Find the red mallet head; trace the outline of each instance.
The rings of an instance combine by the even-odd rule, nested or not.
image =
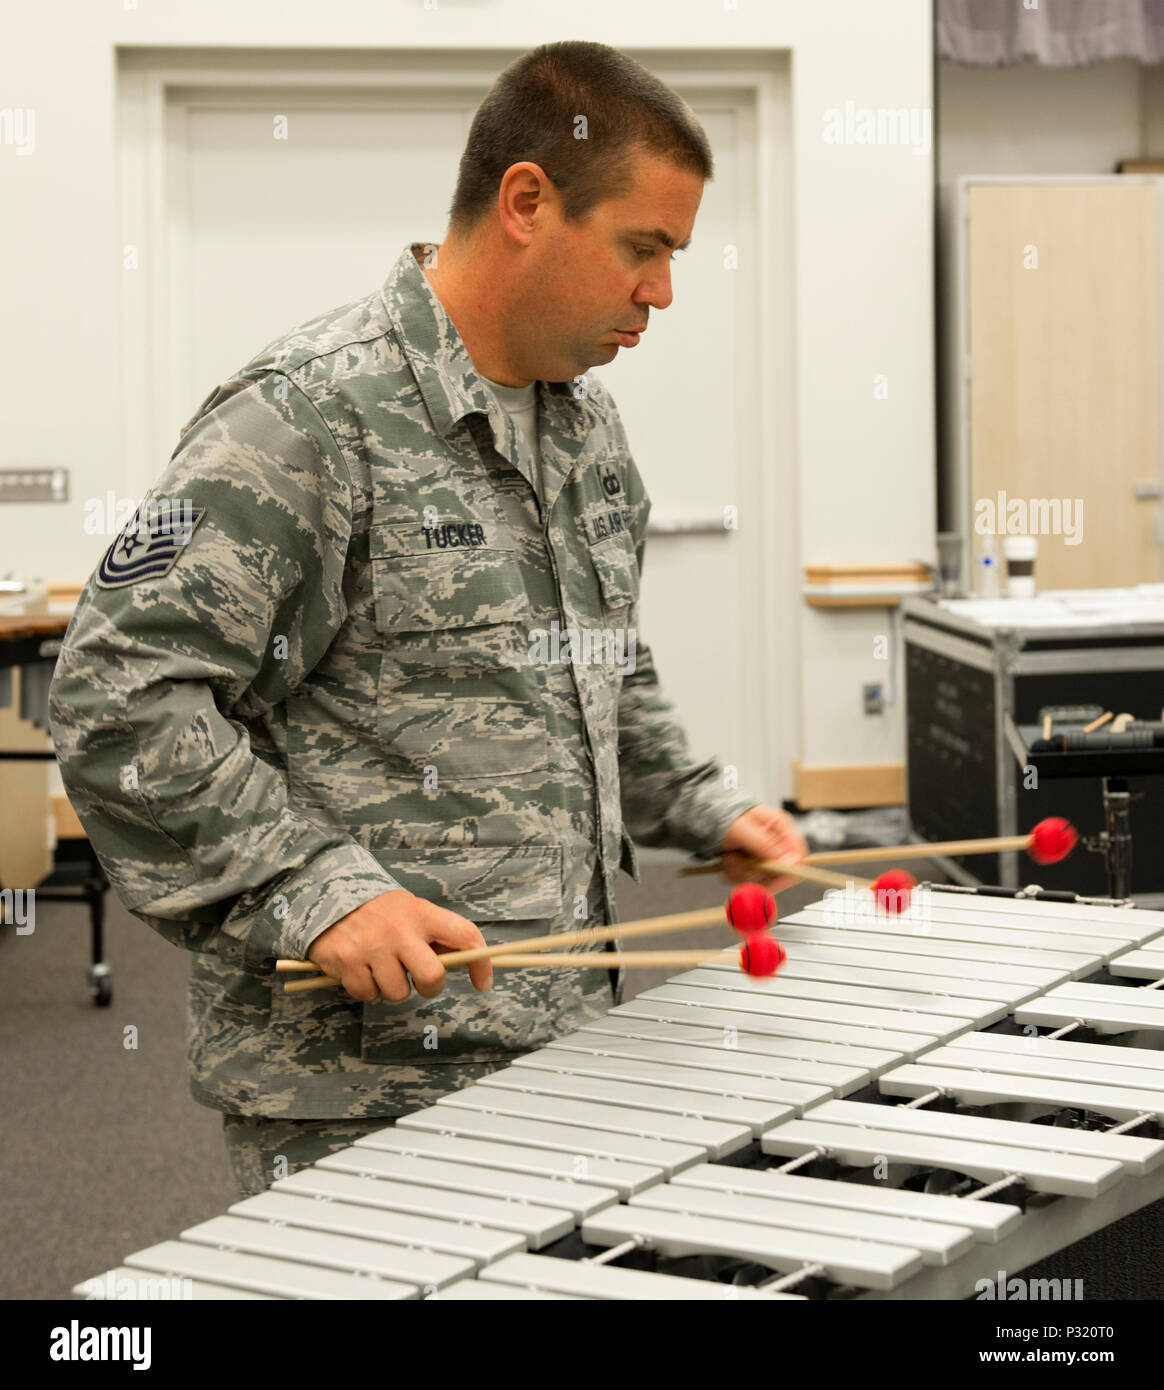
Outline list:
[[[891,869],[878,876],[873,885],[877,905],[890,914],[901,914],[909,907],[911,899],[911,891],[916,885],[916,879],[907,871],[900,869]]]
[[[1031,832],[1028,854],[1039,865],[1051,864],[1062,860],[1071,852],[1078,840],[1077,832],[1066,819],[1051,816],[1037,823]]]
[[[786,959],[786,952],[779,942],[766,933],[756,933],[747,937],[740,949],[740,964],[742,972],[752,976],[773,976]]]
[[[727,919],[736,930],[746,936],[763,931],[777,916],[777,908],[774,896],[757,883],[743,883],[734,888],[726,904]]]

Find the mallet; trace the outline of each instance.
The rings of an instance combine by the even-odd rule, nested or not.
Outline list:
[[[517,968],[573,968],[610,970],[621,968],[691,967],[725,960],[727,953],[722,949],[650,951],[617,953],[602,952],[554,953],[543,951],[528,953],[509,952],[490,958],[494,966]],[[773,976],[786,958],[784,947],[767,933],[752,933],[740,947],[738,956],[740,972],[753,976]],[[288,981],[284,987],[285,993],[297,993],[337,986],[342,982],[330,976],[314,975],[309,978]],[[446,969],[466,966],[471,963],[466,957],[480,958],[476,951],[441,953],[439,958]]]
[[[889,859],[912,858],[927,858],[936,854],[957,855],[1025,850],[1036,863],[1044,866],[1065,859],[1078,841],[1077,832],[1067,820],[1050,816],[1039,822],[1027,835],[992,837],[906,845],[869,847],[851,850],[819,852],[807,855],[804,864],[847,863]],[[721,861],[709,864],[684,867],[680,872],[683,876],[721,872]],[[791,874],[800,866],[781,866],[781,870]]]
[[[485,958],[502,965],[515,963],[510,957],[560,950],[563,946],[596,944],[602,942],[716,925],[725,919],[751,944],[776,916],[775,898],[757,883],[736,885],[724,906],[656,917],[614,926],[583,929],[455,952],[439,953],[445,966],[466,965]],[[340,984],[334,977],[314,974],[320,968],[311,961],[281,959],[276,962],[277,973],[313,973],[312,979],[286,982],[285,992],[299,992]],[[655,966],[700,964],[722,953],[718,952],[637,953]],[[629,953],[618,954],[603,953],[599,960],[605,968],[616,968],[618,964],[632,964]],[[571,966],[591,958],[575,953],[566,958]],[[540,955],[535,964],[550,964],[553,957]],[[757,960],[765,960],[765,946],[757,946]],[[685,958],[696,954],[704,957],[698,962]]]

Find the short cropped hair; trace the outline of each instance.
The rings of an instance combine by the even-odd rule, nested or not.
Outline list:
[[[623,196],[632,187],[634,155],[644,151],[671,159],[679,168],[698,174],[705,182],[714,176],[713,156],[705,133],[684,99],[638,62],[608,45],[584,41],[564,41],[541,45],[513,62],[501,73],[476,112],[460,162],[458,178],[449,214],[451,231],[462,235],[472,231],[496,203],[501,177],[515,163],[529,161],[539,165],[558,191],[566,219],[583,221],[601,200]]]

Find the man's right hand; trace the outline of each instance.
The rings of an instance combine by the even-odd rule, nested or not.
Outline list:
[[[436,997],[446,985],[446,972],[430,943],[435,942],[453,951],[486,946],[482,933],[471,921],[402,889],[381,894],[332,924],[311,943],[307,955],[323,972],[339,980],[352,998],[369,1003],[381,996],[400,1003],[412,993],[409,978],[423,997]],[[494,978],[489,959],[472,963],[468,968],[471,981],[478,990],[489,990]]]

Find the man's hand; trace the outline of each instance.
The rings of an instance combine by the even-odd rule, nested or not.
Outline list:
[[[788,814],[770,806],[756,806],[744,813],[731,823],[725,835],[722,848],[725,876],[732,882],[756,881],[772,892],[777,893],[799,881],[786,875],[772,877],[749,868],[744,861],[745,854],[754,858],[783,860],[792,863],[801,862],[807,853],[807,845]]]
[[[306,954],[323,972],[339,980],[352,998],[369,1003],[382,995],[393,1002],[402,1002],[412,993],[408,976],[420,994],[428,999],[440,994],[446,984],[446,972],[430,943],[435,942],[454,951],[486,946],[480,931],[471,921],[401,889],[382,894],[332,924],[312,942]],[[488,990],[493,983],[493,968],[486,958],[467,967],[473,984],[479,991]]]

